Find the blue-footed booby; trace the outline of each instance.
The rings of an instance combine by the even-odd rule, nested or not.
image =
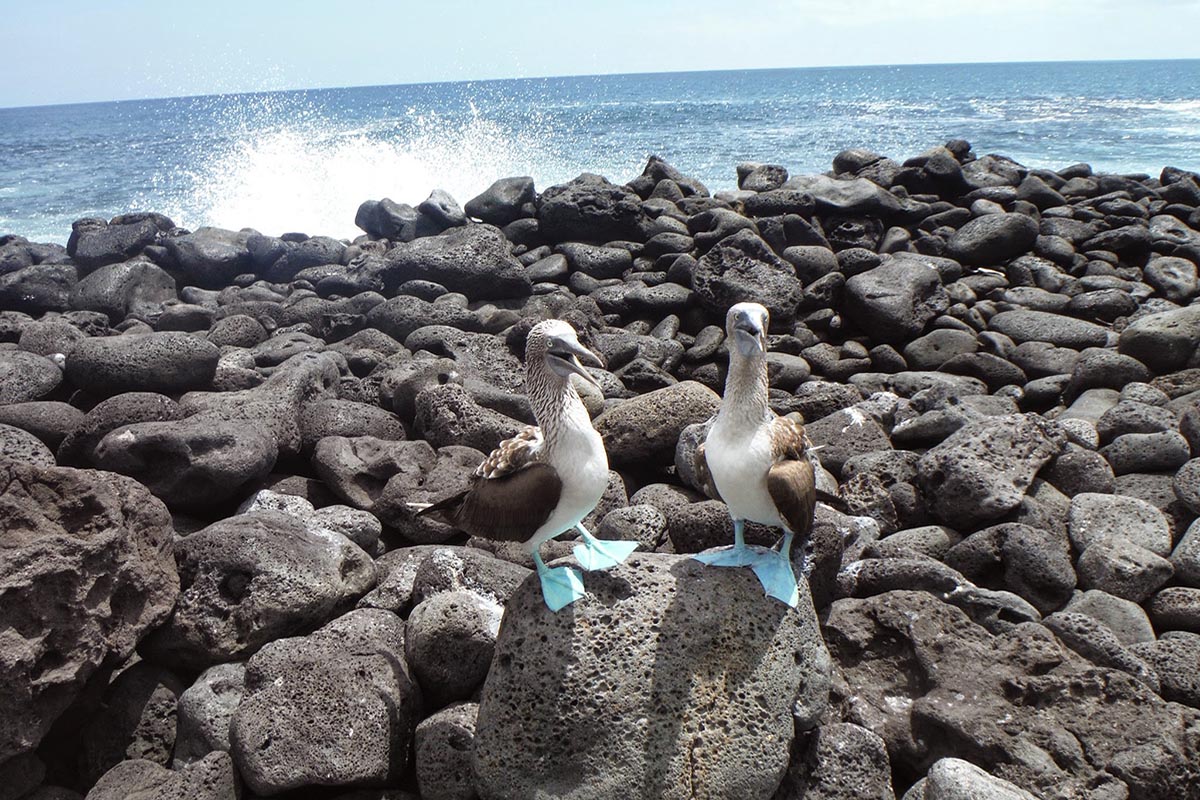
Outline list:
[[[812,526],[816,497],[814,468],[805,453],[807,441],[803,426],[775,414],[768,405],[766,339],[769,320],[767,309],[758,303],[738,303],[728,310],[726,328],[730,360],[723,401],[704,443],[695,450],[695,470],[711,494],[725,501],[734,524],[734,547],[695,555],[695,559],[714,566],[751,566],[768,595],[794,607],[799,601],[797,582],[791,566],[790,551],[794,536],[807,537]],[[784,534],[779,550],[763,553],[750,550],[744,543],[744,527],[746,520],[783,528]]]
[[[597,386],[596,381],[580,361],[601,367],[601,361],[579,342],[575,331],[567,322],[549,319],[532,327],[526,342],[526,390],[538,425],[528,426],[500,444],[477,468],[468,489],[423,509],[418,513],[435,515],[471,535],[498,541],[524,541],[534,560],[547,606],[555,612],[584,595],[580,572],[569,567],[548,568],[538,552],[541,544],[571,529],[577,529],[583,541],[573,549],[579,564],[588,571],[620,564],[638,546],[636,542],[597,540],[582,524],[583,518],[593,510],[609,483],[608,461],[603,443],[569,377],[574,374]]]

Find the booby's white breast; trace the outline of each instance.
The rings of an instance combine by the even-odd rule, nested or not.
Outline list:
[[[584,411],[582,420],[568,419],[558,432],[554,445],[545,455],[544,460],[556,469],[562,484],[562,492],[558,503],[551,515],[530,540],[529,545],[533,548],[578,524],[593,510],[607,487],[609,478],[607,457],[600,434],[593,428]]]
[[[747,431],[723,424],[719,416],[705,441],[705,457],[714,482],[732,517],[779,527],[786,527],[768,491],[767,476],[775,461],[769,426],[764,424]]]

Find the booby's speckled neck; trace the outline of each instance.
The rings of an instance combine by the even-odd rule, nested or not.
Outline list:
[[[535,341],[531,337],[526,354],[526,388],[529,401],[538,425],[541,429],[546,450],[552,450],[566,430],[590,425],[590,417],[577,392],[568,378],[551,371],[545,360],[546,350],[544,340]]]
[[[725,424],[749,429],[756,428],[773,416],[768,404],[768,378],[765,352],[747,356],[743,355],[735,346],[731,346],[729,368],[726,381],[724,398],[717,419]]]

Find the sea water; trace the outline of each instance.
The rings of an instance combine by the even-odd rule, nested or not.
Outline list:
[[[655,153],[714,190],[735,188],[739,161],[781,163],[793,174],[823,173],[839,150],[859,146],[902,160],[955,137],[968,139],[978,154],[1002,153],[1030,167],[1059,168],[1082,161],[1107,172],[1156,174],[1165,165],[1200,171],[1200,60],[907,66],[669,73],[379,86],[0,109],[0,233],[18,233],[36,241],[65,243],[74,219],[144,210],[163,212],[181,226],[251,227],[273,236],[292,231],[353,238],[355,210],[364,199],[387,197],[416,205],[438,187],[464,202],[502,176],[531,175],[540,189],[592,171],[621,184],[639,174],[648,156]]]

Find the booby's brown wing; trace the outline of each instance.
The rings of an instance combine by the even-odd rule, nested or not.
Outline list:
[[[563,483],[552,465],[536,460],[542,444],[541,431],[535,426],[527,426],[515,436],[502,442],[477,468],[470,487],[419,512],[423,515],[434,515],[471,535],[498,541],[526,541],[545,523],[558,504]]]
[[[771,440],[775,463],[768,471],[767,482],[768,492],[781,516],[786,522],[789,529],[799,536],[807,535],[812,525],[816,499],[815,473],[811,464],[804,454],[805,442],[803,426],[785,418],[777,418],[771,422]]]
[[[693,467],[697,478],[706,495],[715,500],[722,500],[707,463],[705,452],[705,443],[700,443],[694,452],[693,459]]]

